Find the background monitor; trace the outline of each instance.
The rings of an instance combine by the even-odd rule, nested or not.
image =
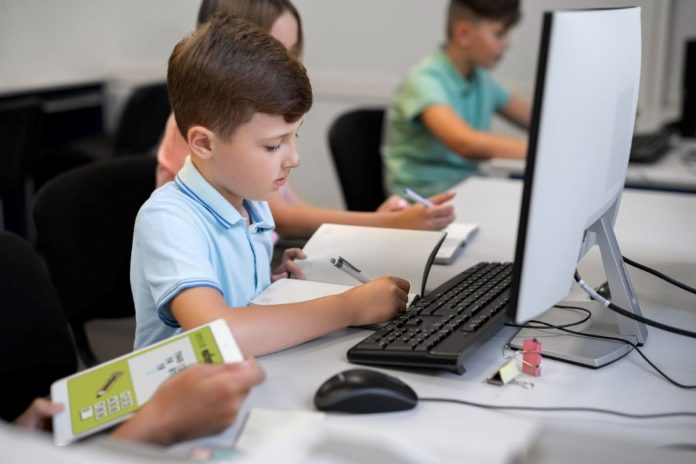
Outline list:
[[[513,277],[510,310],[515,321],[521,323],[537,318],[556,325],[578,319],[578,314],[558,309],[547,310],[569,295],[578,261],[594,246],[598,244],[614,304],[640,313],[613,231],[624,185],[637,107],[640,77],[641,53],[640,7],[612,9],[556,11],[545,13],[542,33]],[[539,330],[523,329],[513,341],[513,346],[521,346],[523,339],[532,336],[542,339],[544,353],[548,356],[598,368],[617,359],[630,349],[628,344]],[[587,332],[626,338],[641,345],[647,336],[645,327],[629,319],[617,317],[597,304],[589,301],[582,304],[593,312]]]

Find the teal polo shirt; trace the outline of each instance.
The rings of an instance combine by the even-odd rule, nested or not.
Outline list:
[[[141,348],[179,333],[181,329],[171,312],[170,303],[181,291],[195,287],[209,287],[220,291],[228,307],[246,307],[249,301],[270,284],[270,262],[273,248],[271,236],[274,226],[270,210],[266,202],[243,200],[250,219],[249,227],[244,217],[216,190],[200,174],[188,157],[183,168],[177,175],[175,180],[156,190],[141,208],[135,223],[130,276],[136,312],[136,329],[134,349]]]
[[[479,172],[477,161],[464,158],[450,150],[435,137],[421,122],[420,115],[427,107],[437,104],[447,104],[474,129],[485,131],[490,130],[492,116],[509,102],[510,93],[495,81],[490,73],[480,68],[475,69],[469,79],[464,78],[456,69],[443,50],[439,50],[416,66],[398,88],[386,116],[383,150],[388,189],[393,193],[401,195],[404,188],[408,187],[427,197],[448,190],[466,178]]]

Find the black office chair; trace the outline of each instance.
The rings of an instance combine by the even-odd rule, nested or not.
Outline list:
[[[343,114],[332,123],[328,133],[330,151],[336,168],[347,209],[357,211],[374,211],[386,198],[383,181],[383,169],[380,148],[382,137],[382,129],[385,111],[381,109],[356,109]]]
[[[157,145],[162,136],[168,118],[171,112],[166,83],[162,82],[136,87],[127,100],[120,116],[113,136],[90,137],[70,144],[68,151],[90,161],[118,156],[150,154]]]
[[[85,322],[98,318],[119,318],[133,316],[134,309],[129,280],[130,257],[134,223],[138,210],[155,188],[155,157],[117,158],[99,161],[67,172],[48,182],[36,196],[34,210],[39,250],[45,257],[54,285],[73,331],[79,354],[87,366],[98,363],[85,333]]]
[[[129,98],[121,116],[114,139],[113,145],[114,155],[118,156],[148,153],[156,147],[164,131],[166,123],[171,111],[166,83],[158,83],[141,86],[135,89]]]
[[[75,372],[77,368],[77,360],[74,346],[56,294],[43,262],[27,241],[15,234],[0,231],[0,286],[2,323],[0,327],[0,351],[2,358],[0,365],[0,418],[10,422],[27,408],[34,398],[48,395],[52,382]]]
[[[30,174],[38,151],[43,117],[40,99],[36,98],[8,99],[0,103],[0,173],[0,205],[3,215],[1,223],[4,229],[15,232],[23,236],[27,237],[26,191],[25,186],[27,178]]]

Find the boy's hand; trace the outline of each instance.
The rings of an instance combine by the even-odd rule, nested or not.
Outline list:
[[[348,306],[353,312],[354,319],[350,325],[364,325],[382,322],[392,319],[397,313],[406,310],[410,284],[407,280],[397,277],[381,277],[347,291],[343,295],[349,299]]]
[[[274,282],[277,280],[290,277],[303,280],[304,276],[299,267],[294,261],[296,259],[306,259],[306,256],[300,248],[292,248],[284,250],[281,265],[274,270],[271,277],[271,281]]]
[[[392,195],[384,201],[376,210],[376,212],[394,212],[401,211],[409,207],[409,203],[398,195]]]
[[[15,420],[15,424],[20,427],[32,430],[50,430],[53,416],[59,413],[63,410],[63,405],[59,403],[53,403],[49,400],[45,398],[37,398],[32,403],[27,410],[23,413]]]
[[[254,359],[250,358],[241,363],[213,365],[209,364],[199,364],[188,367],[163,383],[147,404],[130,419],[113,433],[114,437],[126,440],[143,441],[156,444],[167,445],[219,432],[233,423],[242,404],[252,387],[261,383],[266,375]]]
[[[449,204],[443,204],[454,198],[455,192],[445,192],[427,198],[434,206],[427,207],[420,204],[416,204],[411,206],[399,213],[398,225],[403,228],[426,230],[441,230],[451,223],[455,218],[453,205]]]

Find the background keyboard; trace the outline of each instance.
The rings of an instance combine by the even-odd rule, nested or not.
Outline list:
[[[347,354],[348,360],[354,363],[440,369],[461,373],[465,372],[464,361],[469,354],[496,334],[504,325],[507,320],[507,309],[512,270],[512,263],[479,263],[452,278],[426,296],[412,303],[406,312],[400,314],[386,325],[350,349]]]
[[[663,157],[671,147],[670,142],[671,136],[671,132],[667,130],[663,130],[658,132],[646,134],[634,134],[630,154],[630,163],[654,163]]]

